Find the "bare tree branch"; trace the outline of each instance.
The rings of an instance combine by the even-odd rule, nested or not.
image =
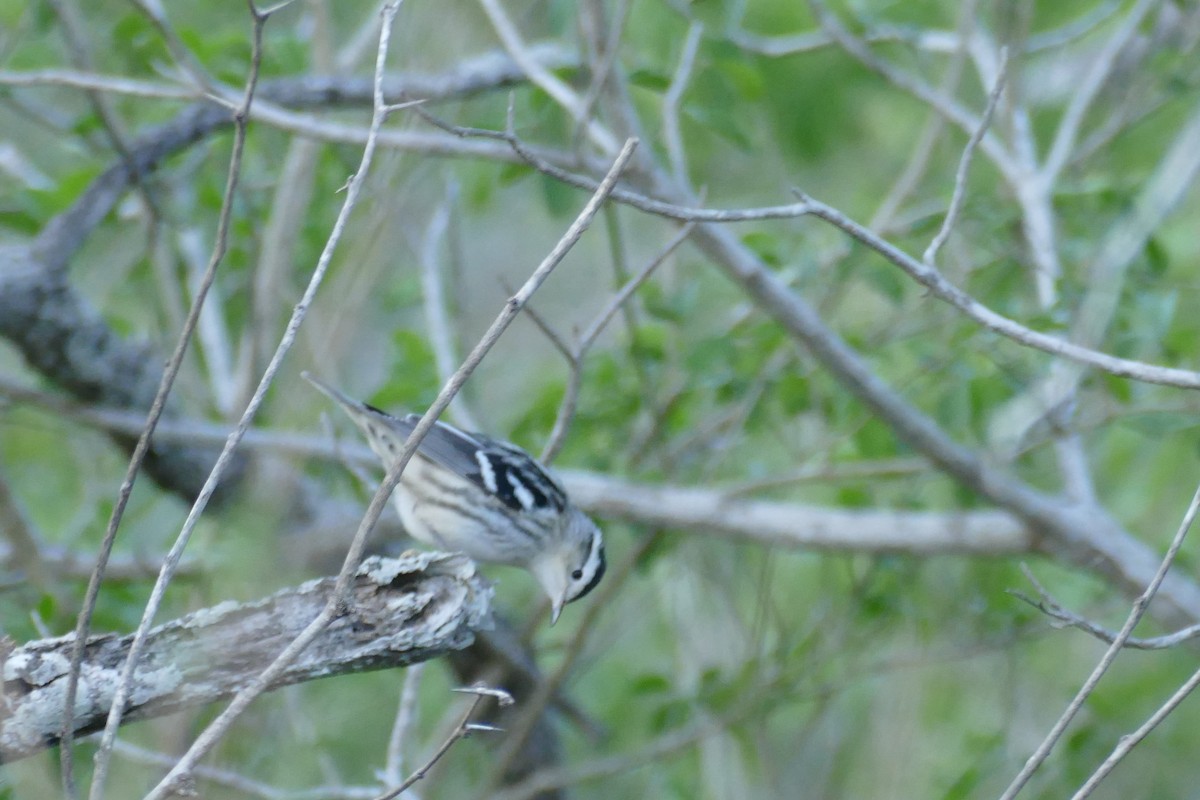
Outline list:
[[[1083,800],[1091,795],[1098,785],[1108,776],[1118,763],[1149,735],[1157,726],[1200,686],[1200,670],[1193,673],[1135,732],[1121,737],[1112,752],[1072,797],[1072,800]]]
[[[234,196],[240,177],[246,138],[247,116],[258,82],[262,53],[262,36],[267,17],[254,12],[251,62],[241,104],[235,114],[235,136],[211,256],[194,292],[193,299],[176,344],[164,368],[143,429],[135,446],[102,539],[95,568],[90,577],[84,600],[77,617],[74,645],[63,707],[62,745],[60,752],[64,789],[69,798],[76,795],[73,766],[73,743],[75,703],[83,652],[108,561],[136,479],[149,452],[154,429],[162,415],[204,308],[205,300],[227,251]],[[197,494],[197,502],[216,491],[221,472],[218,468],[232,460],[224,452],[213,467],[213,476]],[[97,756],[93,789],[101,787],[94,797],[101,797],[107,765],[107,754],[103,746]],[[240,461],[231,465],[234,475],[241,469]],[[122,151],[123,162],[132,162],[127,152]],[[119,685],[115,697],[122,698],[122,689]],[[131,177],[140,181],[140,173],[133,172]]]
[[[1116,312],[1126,272],[1144,250],[1146,242],[1190,191],[1200,170],[1200,105],[1196,105],[1138,193],[1129,211],[1112,225],[1096,247],[1088,275],[1088,290],[1078,307],[1069,338],[1074,345],[1089,348],[1097,346],[1108,329]],[[1015,447],[1031,425],[1068,401],[1084,374],[1083,361],[1074,363],[1053,362],[1047,375],[998,411],[991,425],[993,442],[1008,449]]]
[[[1093,670],[1039,745],[1001,795],[1001,800],[1011,800],[1016,797],[1035,772],[1044,762],[1067,728],[1121,651],[1132,632],[1163,585],[1188,532],[1200,510],[1200,486],[1198,486],[1175,534],[1165,554],[1144,589],[1136,598],[1125,622]]]
[[[1062,626],[1073,627],[1083,631],[1104,642],[1110,644],[1117,640],[1119,633],[1104,627],[1073,612],[1066,608],[1050,594],[1035,578],[1027,566],[1023,564],[1023,571],[1038,592],[1038,598],[1034,599],[1019,591],[1010,590],[1009,594],[1027,603],[1050,617]],[[1189,626],[1173,633],[1151,638],[1127,637],[1122,645],[1127,649],[1150,650],[1168,649],[1196,638],[1200,637],[1200,624]]]
[[[480,723],[472,723],[471,720],[482,701],[486,698],[495,698],[501,706],[510,705],[514,702],[512,696],[503,690],[491,689],[481,686],[455,690],[474,694],[474,699],[453,732],[438,748],[427,761],[398,786],[389,790],[378,796],[377,800],[393,800],[426,776],[429,770],[458,742],[477,731],[499,731],[500,729]]]
[[[398,559],[369,558],[357,570],[345,609],[294,663],[271,683],[270,688],[335,675],[394,667],[420,662],[470,645],[476,632],[490,624],[491,585],[476,573],[474,564],[463,555],[413,551]],[[158,716],[226,698],[248,683],[270,659],[327,605],[335,590],[334,578],[321,578],[252,603],[228,602],[158,626],[151,631],[134,674],[134,685],[123,720],[127,722]],[[0,720],[0,758],[7,761],[34,754],[58,743],[61,730],[61,713],[73,639],[69,636],[16,645],[8,641],[3,654],[5,715]],[[76,735],[98,730],[104,725],[133,636],[93,636],[86,643],[74,718]]]
[[[999,69],[995,84],[989,96],[988,102],[980,122],[980,126],[970,137],[961,157],[956,173],[951,200],[941,227],[923,254],[922,259],[927,264],[935,263],[938,252],[949,237],[965,200],[967,179],[975,150],[991,123],[992,118],[1005,86],[1008,60],[1007,49],[1002,49]]]
[[[442,389],[435,401],[417,424],[367,509],[346,555],[339,581],[343,591],[355,564],[359,561],[367,536],[377,521],[404,468],[424,436],[519,312],[579,238],[612,190],[636,148],[637,140],[628,140],[618,155],[605,178],[576,220],[526,282],[511,299],[457,371]],[[219,739],[238,716],[304,648],[334,616],[336,604],[331,602],[324,612],[309,624],[254,682],[240,692],[223,712],[200,735],[172,770],[148,796],[163,797]],[[381,74],[390,20],[397,6],[385,6],[385,23],[381,39],[378,70]],[[369,162],[370,150],[364,152],[364,160]],[[377,91],[376,109],[381,108]]]

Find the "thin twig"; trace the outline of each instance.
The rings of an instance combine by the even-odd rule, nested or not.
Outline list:
[[[389,739],[383,773],[383,781],[386,788],[402,785],[403,779],[401,775],[405,747],[409,733],[415,725],[419,689],[425,666],[423,661],[407,668],[395,719]]]
[[[688,86],[703,33],[703,26],[698,22],[693,21],[689,27],[675,72],[663,98],[662,107],[663,136],[672,172],[677,183],[691,191],[691,184],[687,170],[687,162],[679,124],[679,108],[682,97]]]
[[[379,790],[375,787],[359,786],[318,786],[305,789],[292,790],[282,789],[228,770],[209,766],[198,766],[194,771],[195,778],[231,789],[243,795],[264,800],[373,800]],[[152,751],[118,739],[114,747],[114,754],[133,762],[155,767],[170,768],[176,760],[174,755]]]
[[[607,305],[585,330],[578,341],[581,356],[592,346],[599,335],[615,315],[628,301],[658,267],[662,265],[691,234],[695,226],[692,222],[683,226],[651,261],[637,274],[632,278],[612,297]]]
[[[1026,564],[1021,564],[1022,572],[1034,587],[1038,594],[1037,600],[1017,590],[1008,590],[1008,594],[1030,605],[1060,623],[1059,627],[1072,627],[1083,631],[1108,644],[1113,643],[1117,637],[1117,632],[1104,627],[1067,609],[1042,586]],[[1195,624],[1170,634],[1151,638],[1127,637],[1123,646],[1128,649],[1149,650],[1157,650],[1171,648],[1190,640],[1200,637],[1200,624]]]
[[[584,125],[589,139],[607,155],[618,150],[618,141],[612,133],[589,116],[590,112],[581,99],[567,84],[554,75],[533,57],[528,46],[498,0],[478,0],[505,48],[533,84],[544,91],[569,114],[574,122]]]
[[[595,600],[590,602],[562,655],[562,659],[555,671],[538,684],[535,691],[523,704],[521,716],[517,718],[497,755],[488,780],[483,784],[488,788],[479,795],[485,798],[500,785],[502,778],[534,732],[539,718],[549,703],[566,681],[583,650],[599,616],[610,606],[610,601],[622,587],[644,555],[660,538],[658,532],[643,537],[598,589]]]
[[[429,771],[456,743],[477,731],[500,731],[493,726],[469,722],[471,718],[484,699],[493,698],[502,706],[512,705],[514,701],[511,695],[503,690],[477,685],[466,689],[456,689],[455,691],[468,692],[474,695],[474,699],[453,732],[432,755],[428,760],[397,787],[378,796],[375,800],[393,800],[426,776]]]
[[[301,300],[296,306],[281,341],[236,428],[228,437],[225,446],[165,563],[137,633],[142,637],[169,581],[172,559],[177,559],[187,542],[223,465],[244,435],[293,342],[328,268],[351,211],[355,206],[375,151],[374,137],[369,137],[357,170],[347,183],[343,204]],[[302,649],[293,642],[275,662],[255,682],[238,694],[222,714],[207,727],[148,797],[163,797],[219,739],[250,701],[268,687],[271,681]],[[398,9],[397,2],[385,4],[383,12],[385,23],[381,32],[375,75],[374,109],[370,129],[377,132],[387,115],[381,86],[392,22]],[[332,617],[334,602],[297,638],[307,645]],[[348,582],[350,570],[344,568],[335,597],[341,596]]]
[[[940,229],[923,254],[922,260],[927,264],[933,264],[936,260],[937,254],[948,238],[961,210],[966,194],[966,183],[973,157],[976,149],[989,127],[1006,82],[1008,62],[1008,48],[1000,48],[1000,65],[997,77],[979,126],[969,139],[964,149],[957,168],[951,201]]]
[[[801,194],[801,199],[810,206],[806,212],[833,225],[883,256],[929,290],[933,294],[985,328],[1023,345],[1118,376],[1146,382],[1185,388],[1200,388],[1200,373],[1192,371],[1149,364],[1121,358],[1030,329],[986,306],[953,284],[934,268],[914,258],[832,207]]]
[[[583,360],[599,335],[615,315],[629,300],[633,294],[690,234],[694,227],[694,223],[688,223],[672,238],[659,254],[617,292],[571,348],[565,349],[565,344],[559,347],[567,357],[570,373],[551,433],[539,458],[548,465],[554,460],[564,443],[576,410],[579,392],[581,387]],[[546,324],[535,317],[535,321],[557,345],[562,341]]]
[[[203,308],[204,301],[226,252],[235,191],[239,180],[246,136],[246,119],[257,85],[262,53],[262,34],[267,18],[253,11],[253,46],[250,71],[239,111],[235,116],[235,136],[212,255],[200,282],[174,351],[168,360],[143,430],[132,455],[102,541],[95,569],[89,582],[75,628],[69,675],[65,691],[60,751],[60,761],[64,791],[69,799],[75,796],[73,760],[74,708],[81,664],[100,588],[118,529],[139,471],[149,449],[150,441],[177,375]],[[90,797],[94,800],[102,798],[111,750],[136,662],[132,649],[131,657],[117,689],[106,729],[96,754]],[[143,638],[152,620],[145,620],[139,629]],[[216,483],[210,480],[209,494]]]
[[[1198,670],[1182,685],[1173,693],[1171,697],[1134,732],[1120,738],[1116,747],[1073,796],[1071,800],[1083,800],[1091,795],[1099,784],[1133,748],[1143,740],[1200,685],[1200,670]]]
[[[880,236],[836,209],[798,191],[799,203],[743,209],[707,209],[664,202],[629,190],[619,189],[612,193],[612,199],[650,213],[681,221],[729,223],[734,222],[815,216],[836,227],[881,255],[928,289],[935,296],[951,305],[982,326],[1020,344],[1122,377],[1150,383],[1193,389],[1200,388],[1200,373],[1121,358],[1031,329],[989,308],[953,284],[937,270],[896,247]],[[549,163],[510,133],[451,125],[417,107],[416,112],[429,122],[458,136],[487,138],[506,141],[526,163],[539,171],[565,183],[587,190],[595,189],[595,181]]]
[[[547,338],[554,347],[569,361],[574,361],[574,349],[559,332],[531,305],[524,308],[524,313]],[[507,285],[507,281],[501,281],[506,290],[511,294],[511,290]]]
[[[1158,4],[1158,0],[1138,0],[1130,10],[1115,33],[1107,40],[1094,59],[1082,70],[1081,81],[1070,94],[1070,101],[1055,134],[1054,140],[1043,164],[1041,177],[1048,185],[1054,182],[1069,159],[1079,134],[1080,127],[1087,111],[1116,66],[1119,55],[1137,33],[1146,14]]]
[[[428,225],[420,253],[424,309],[429,341],[432,348],[439,381],[445,384],[460,361],[457,354],[444,291],[441,259],[439,255],[440,247],[446,238],[457,193],[453,187],[448,187],[444,201],[436,209]],[[458,423],[470,430],[481,429],[461,394],[455,398],[450,407]]]
[[[44,69],[40,70],[0,70],[0,86],[62,86],[82,89],[88,92],[102,92],[154,99],[195,100],[204,96],[203,92],[195,88],[185,87],[175,84],[142,80],[87,71],[64,69]]]
[[[1112,224],[1098,243],[1092,263],[1088,267],[1089,287],[1078,307],[1067,338],[1076,347],[1093,348],[1102,341],[1118,309],[1121,293],[1129,268],[1143,252],[1152,233],[1165,220],[1191,187],[1200,171],[1200,105],[1196,105],[1139,190],[1128,211]],[[1055,410],[1069,404],[1085,372],[1078,363],[1053,362],[1045,376],[994,414],[993,429],[1004,433],[1008,449],[1015,451],[1031,426]],[[1047,201],[1038,211],[1026,208],[1024,214],[1027,219],[1039,218],[1045,226],[1052,213]],[[1090,476],[1077,470],[1078,479],[1073,481],[1085,494],[1090,491]]]
[[[1086,700],[1091,694],[1126,643],[1167,575],[1200,508],[1200,487],[1198,487],[1174,537],[1145,591],[1135,600],[1127,619],[1096,666],[1041,743],[1003,793],[1000,800],[1013,800],[1048,756]]]
[[[1079,629],[1106,643],[1110,644],[1116,640],[1118,632],[1095,623],[1070,611],[1056,602],[1048,595],[1042,595],[1037,599],[1016,590],[1008,590],[1008,594],[1030,605],[1065,626]],[[1147,650],[1169,649],[1200,637],[1200,624],[1195,624],[1170,634],[1150,638],[1128,637],[1123,644],[1126,649]]]
[[[415,427],[364,514],[346,555],[332,601],[295,640],[250,684],[237,694],[227,707],[197,738],[171,771],[148,796],[147,800],[161,800],[172,788],[216,743],[241,714],[308,645],[312,640],[340,611],[340,599],[349,588],[368,536],[379,518],[408,461],[424,436],[522,308],[578,240],[612,190],[636,148],[637,140],[628,140],[599,187],[575,221],[518,292],[510,298],[496,319]],[[399,3],[384,6],[385,19],[377,64],[377,77],[381,81],[391,24]],[[351,182],[351,188],[358,186],[362,168]],[[380,90],[377,113],[383,109]],[[372,147],[363,154],[368,163]]]

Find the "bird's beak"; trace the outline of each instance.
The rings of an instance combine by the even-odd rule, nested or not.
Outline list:
[[[551,626],[556,622],[566,602],[566,596],[568,589],[565,566],[560,558],[553,554],[548,554],[532,564],[531,569],[545,593],[551,601]]]

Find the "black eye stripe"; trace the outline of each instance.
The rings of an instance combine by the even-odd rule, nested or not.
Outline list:
[[[581,591],[572,598],[572,600],[577,600],[585,596],[593,590],[599,583],[606,571],[606,559],[603,544],[598,549],[598,565],[596,571],[589,582],[583,587]]]

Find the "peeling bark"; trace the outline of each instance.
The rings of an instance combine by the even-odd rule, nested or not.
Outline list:
[[[343,611],[281,677],[274,687],[342,674],[409,665],[467,647],[474,641],[476,631],[490,627],[491,584],[476,573],[474,562],[460,554],[409,552],[396,559],[371,557],[362,563]],[[156,627],[151,632],[135,675],[124,722],[144,719],[229,697],[243,687],[319,614],[332,597],[335,578],[321,578],[249,603],[225,602]],[[10,641],[3,643],[3,711],[0,720],[0,761],[17,760],[58,743],[72,635],[16,645]],[[102,729],[132,636],[99,635],[91,638],[86,648],[75,712],[77,736]]]

